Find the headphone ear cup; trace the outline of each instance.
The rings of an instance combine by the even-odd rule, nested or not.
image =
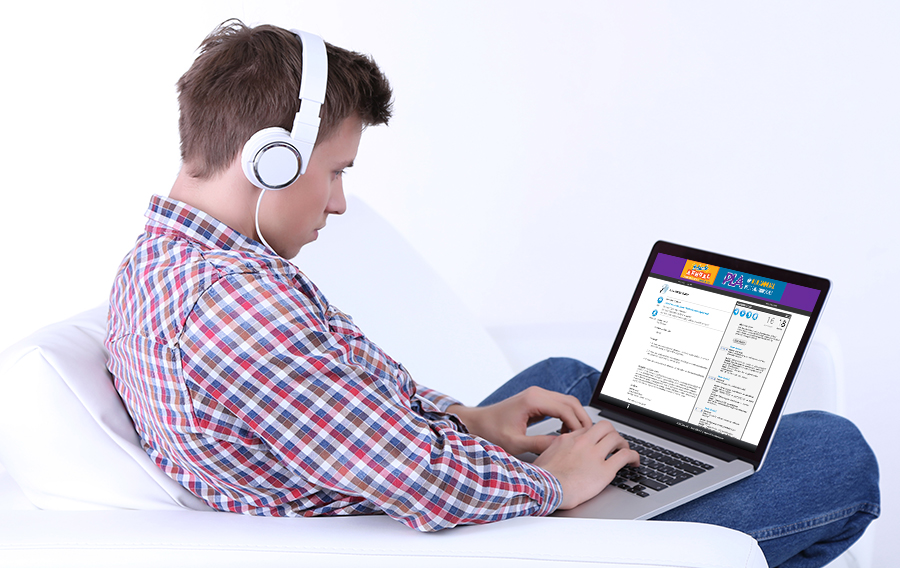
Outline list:
[[[241,156],[243,171],[250,182],[261,189],[278,190],[290,185],[300,176],[302,155],[290,133],[285,129],[278,127],[272,127],[258,131],[244,145]]]

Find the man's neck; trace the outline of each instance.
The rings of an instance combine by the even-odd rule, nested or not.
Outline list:
[[[188,168],[184,165],[178,175],[169,194],[170,198],[180,201],[213,217],[243,235],[256,239],[254,215],[258,190],[248,182],[240,169],[240,163],[236,161],[229,168],[209,179],[201,179],[190,176],[187,172]]]

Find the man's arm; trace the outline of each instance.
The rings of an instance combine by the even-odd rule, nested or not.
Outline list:
[[[182,344],[185,372],[197,386],[197,398],[214,397],[260,438],[282,462],[310,485],[297,490],[327,495],[361,497],[389,515],[419,530],[436,530],[460,524],[491,522],[514,516],[547,514],[557,508],[562,498],[558,481],[543,469],[517,460],[487,441],[457,430],[450,420],[430,420],[410,408],[416,387],[405,371],[351,327],[349,320],[322,321],[315,302],[308,302],[299,291],[283,283],[253,281],[253,274],[224,277],[205,293],[188,319]]]

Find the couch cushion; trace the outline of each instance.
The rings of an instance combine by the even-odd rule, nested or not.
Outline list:
[[[107,308],[106,304],[43,329],[6,350],[0,357],[0,387],[4,393],[0,400],[0,460],[31,502],[41,509],[187,509],[209,510],[204,503],[161,472],[141,448],[137,434],[106,369],[107,355],[104,346]]]
[[[422,535],[385,516],[310,518],[278,518],[223,514],[214,515],[183,511],[115,511],[59,512],[27,511],[0,517],[0,528],[7,517],[15,520],[0,534],[0,563],[22,567],[38,566],[133,567],[188,566],[243,567],[250,566],[314,566],[412,568],[531,568],[555,566],[621,568],[766,568],[765,558],[756,541],[748,535],[718,526],[691,523],[524,517],[484,525],[463,527]]]

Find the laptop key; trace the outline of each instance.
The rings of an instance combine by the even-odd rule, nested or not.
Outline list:
[[[665,475],[661,475],[658,479],[660,482],[670,486],[673,485],[678,482],[674,477],[669,476]]]
[[[673,476],[673,482],[668,485],[673,485],[680,482],[690,478],[694,476],[684,473],[678,473]]]
[[[646,478],[642,478],[637,482],[642,485],[656,491],[662,491],[668,487],[664,484],[659,482],[653,479],[645,477]]]
[[[683,464],[677,467],[682,470],[695,475],[697,475],[705,472],[706,470],[702,468],[687,464]]]

